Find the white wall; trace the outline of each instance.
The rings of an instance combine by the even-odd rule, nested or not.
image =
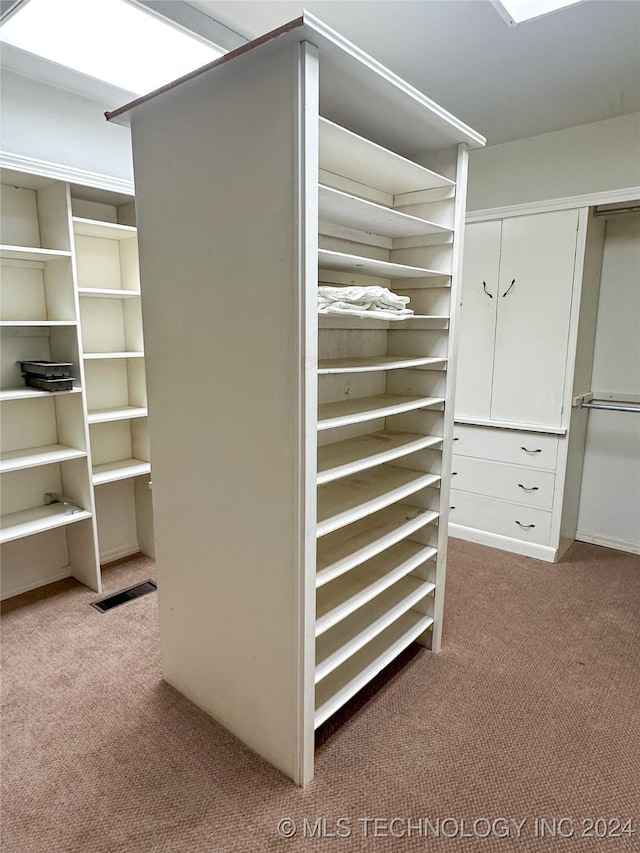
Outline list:
[[[471,152],[469,164],[468,210],[476,210],[619,189],[640,185],[640,114],[635,114],[497,145]]]
[[[24,76],[2,68],[0,80],[2,97],[2,122],[0,128],[0,147],[3,151],[131,181],[133,176],[130,136],[128,128],[106,123],[103,111],[113,107]]]
[[[577,535],[579,539],[613,546],[640,553],[640,414],[591,410],[589,416]],[[618,397],[630,394],[640,400],[640,288],[638,280],[640,269],[640,215],[621,215],[609,219],[607,224],[596,332],[592,385],[593,392],[608,393]]]

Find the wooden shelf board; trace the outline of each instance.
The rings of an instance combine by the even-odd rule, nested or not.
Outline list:
[[[83,358],[87,360],[110,359],[144,358],[144,352],[130,351],[128,352],[115,352],[93,353],[84,353]]]
[[[86,457],[88,452],[58,444],[50,445],[7,452],[0,455],[0,473],[4,473],[57,463],[72,459]]]
[[[317,512],[318,516],[317,529],[317,536],[321,537],[401,500],[422,489],[439,483],[440,475],[414,471],[388,466],[382,466],[370,471],[323,486],[318,489]]]
[[[78,288],[78,293],[81,297],[90,298],[108,298],[123,299],[140,297],[141,291],[120,289],[94,288]]]
[[[369,561],[363,564],[330,583],[318,589],[316,600],[316,620],[315,637],[320,636],[408,575],[424,563],[434,557],[437,552],[436,548],[405,540]],[[434,590],[435,584],[431,583],[430,589]]]
[[[46,505],[19,512],[5,515],[0,518],[0,543],[3,543],[26,537],[80,521],[91,518],[91,513],[85,510],[67,514],[61,504]]]
[[[439,447],[442,443],[442,438],[435,436],[425,436],[416,434],[385,431],[380,431],[318,447],[318,465],[317,484],[321,485],[393,460],[428,447]]]
[[[366,257],[324,249],[318,249],[318,256],[319,267],[325,269],[367,275],[389,279],[423,278],[440,276],[445,277],[450,277],[450,273],[373,259]]]
[[[375,143],[325,119],[320,116],[319,127],[319,154],[320,168],[329,172],[347,177],[360,183],[377,188],[392,195],[439,187],[455,187],[454,183],[448,179]]]
[[[366,635],[353,644],[363,643],[362,647],[348,657],[343,664],[334,669],[318,682],[316,689],[316,711],[314,721],[315,729],[321,725],[370,681],[408,646],[434,623],[431,617],[409,610],[367,641]]]
[[[377,396],[355,398],[336,402],[321,404],[318,409],[318,420],[317,425],[318,431],[362,422],[418,409],[436,406],[444,403],[444,398],[426,397],[415,397],[395,395],[375,395]]]
[[[318,324],[319,330],[328,329],[379,329],[388,330],[409,328],[414,329],[448,329],[450,318],[447,316],[425,315],[415,315],[403,318],[399,320],[360,317],[346,314],[328,314],[318,313]]]
[[[93,485],[95,486],[143,475],[149,474],[151,470],[150,463],[146,461],[132,458],[111,462],[93,466],[92,477]]]
[[[47,249],[35,247],[27,247],[7,245],[0,245],[0,259],[42,262],[48,262],[71,257],[71,251]]]
[[[144,417],[148,416],[148,409],[144,407],[125,406],[107,409],[88,411],[88,424],[102,423],[120,420],[126,420]]]
[[[0,327],[12,328],[45,327],[73,327],[77,326],[77,322],[73,320],[10,320],[12,321],[4,320],[0,322]]]
[[[105,239],[118,240],[129,239],[136,236],[137,232],[136,227],[73,216],[73,230],[75,235],[94,237]]]
[[[352,373],[359,372],[370,372],[417,367],[428,367],[447,364],[447,358],[435,357],[426,357],[376,356],[374,357],[363,357],[328,359],[322,360],[318,364],[318,374]]]
[[[393,238],[425,235],[429,234],[452,233],[452,229],[375,203],[359,197],[321,184],[319,188],[319,218],[344,225],[357,230],[374,233]]]
[[[419,509],[403,504],[394,504],[346,528],[341,529],[318,540],[317,547],[317,567],[316,584],[318,588],[381,553],[430,524],[436,522],[439,516],[437,512]]]
[[[42,398],[67,394],[74,394],[81,393],[82,389],[80,387],[76,387],[68,391],[50,392],[28,387],[17,387],[4,389],[0,391],[0,402],[14,400],[18,400]]]

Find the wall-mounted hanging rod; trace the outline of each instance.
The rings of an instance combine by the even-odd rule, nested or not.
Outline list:
[[[594,399],[593,394],[590,392],[574,398],[573,403],[575,407],[616,411],[640,413],[640,404],[621,401],[607,401]]]

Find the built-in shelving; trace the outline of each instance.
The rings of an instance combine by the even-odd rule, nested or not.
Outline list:
[[[0,473],[4,473],[66,461],[87,456],[87,451],[69,447],[59,444],[17,450],[0,454]]]
[[[319,153],[321,169],[337,175],[346,176],[351,180],[378,189],[391,195],[400,194],[435,188],[454,188],[454,182],[433,171],[403,157],[320,116],[319,127]]]
[[[398,279],[444,277],[449,277],[450,273],[443,271],[380,260],[364,256],[323,249],[318,249],[318,263],[322,269],[385,278]]]
[[[449,317],[442,315],[422,315],[404,316],[400,319],[383,319],[372,317],[367,317],[345,314],[319,313],[318,318],[318,324],[319,330],[394,330],[411,329],[416,330],[445,329],[449,328]]]
[[[112,421],[134,419],[148,416],[148,409],[145,407],[124,406],[90,411],[88,413],[88,424],[104,423]]]
[[[135,238],[137,234],[137,229],[133,226],[119,224],[100,220],[96,220],[74,216],[73,219],[73,231],[76,236],[84,236],[112,240],[122,240]]]
[[[318,408],[318,430],[350,425],[419,409],[437,406],[444,404],[444,398],[436,397],[420,397],[385,394],[368,397],[362,397],[321,404]]]
[[[327,186],[319,185],[319,219],[339,223],[348,227],[389,237],[404,237],[431,234],[450,234],[452,229],[393,209]]]
[[[388,465],[355,476],[327,484],[318,488],[317,525],[317,537],[323,536],[401,500],[427,487],[437,484],[440,479],[439,475],[398,468]]]
[[[76,321],[60,320],[50,320],[42,319],[40,320],[4,320],[0,321],[0,328],[18,328],[41,327],[73,327],[77,325]]]
[[[0,259],[37,262],[45,263],[71,257],[71,251],[31,247],[8,245],[0,245]]]
[[[442,446],[441,437],[386,431],[374,432],[318,447],[318,468],[317,483],[321,485],[391,461],[423,449]]]
[[[45,506],[41,506],[5,515],[0,518],[0,544],[31,536],[91,518],[91,513],[85,510],[70,512],[62,504],[53,504]]]
[[[83,356],[84,360],[95,360],[118,359],[123,359],[144,358],[144,352],[138,351],[136,352],[101,352],[95,353],[85,352]]]
[[[78,289],[79,295],[84,298],[126,299],[140,297],[140,291],[123,289],[107,288],[96,288],[84,287]]]
[[[318,374],[365,372],[373,372],[383,370],[391,370],[414,367],[433,367],[446,365],[447,358],[417,356],[413,357],[387,356],[375,356],[373,357],[357,357],[321,360],[318,365]]]
[[[317,565],[316,586],[320,587],[416,533],[429,525],[433,525],[439,519],[436,511],[422,510],[398,502],[368,517],[362,521],[341,529],[318,540],[317,549]]]
[[[0,391],[0,402],[15,400],[44,399],[51,397],[56,397],[74,394],[81,394],[83,390],[79,387],[75,387],[67,391],[50,392],[28,387],[16,387],[14,388],[7,388]]]
[[[151,470],[150,462],[134,458],[130,458],[101,464],[93,466],[92,477],[94,486],[97,486],[121,480],[149,474]]]
[[[412,590],[405,601],[397,605],[402,614],[388,625],[395,615],[383,597],[370,608],[380,614],[372,623],[363,623],[369,616],[368,612],[360,611],[353,618],[342,623],[335,639],[332,632],[325,635],[326,651],[323,647],[317,652],[315,728],[319,727],[413,642],[433,624],[433,618],[410,609],[414,598],[416,602],[428,594],[430,585],[426,582],[415,589],[415,582],[411,584]],[[335,651],[331,651],[330,641],[334,639]],[[333,668],[333,664],[343,659],[346,661]],[[318,679],[318,673],[325,676]],[[408,609],[404,610],[405,603]]]

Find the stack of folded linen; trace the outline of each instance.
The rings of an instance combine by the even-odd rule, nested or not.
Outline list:
[[[372,318],[394,320],[401,320],[413,315],[413,311],[407,307],[410,300],[406,297],[397,295],[388,289],[380,286],[349,286],[345,287],[321,286],[318,289],[318,310],[320,314],[342,314]]]

